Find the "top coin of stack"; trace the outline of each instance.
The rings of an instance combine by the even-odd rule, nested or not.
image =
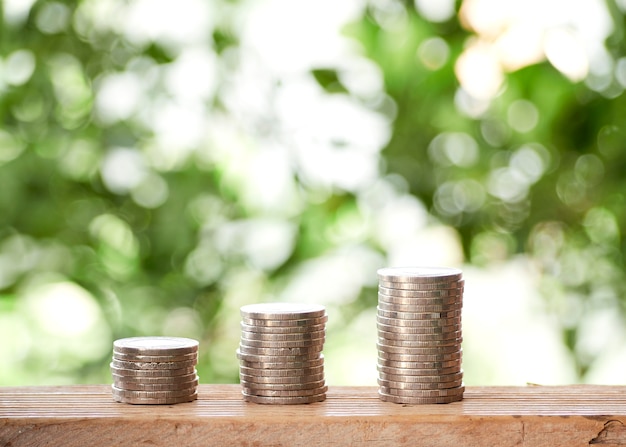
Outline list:
[[[173,337],[158,337],[136,337],[120,339],[114,342],[113,358],[110,366],[113,378],[112,391],[114,400],[121,402],[133,404],[173,404],[192,401],[197,398],[198,375],[195,368],[197,363],[198,342],[192,339]]]
[[[241,340],[237,355],[240,361],[240,379],[244,401],[266,404],[301,404],[317,402],[325,400],[327,388],[324,377],[324,360],[322,352],[325,336],[325,324],[328,318],[324,306],[292,303],[269,303],[241,306],[242,326]]]
[[[384,268],[377,271],[379,282],[377,317],[378,345],[379,396],[383,401],[407,404],[449,403],[461,400],[464,392],[463,373],[461,366],[462,350],[461,312],[464,283],[461,270],[452,268],[422,267],[418,268]]]

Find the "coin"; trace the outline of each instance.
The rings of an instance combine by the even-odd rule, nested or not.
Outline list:
[[[192,395],[192,394],[196,393],[196,389],[195,385],[190,388],[177,390],[155,391],[150,391],[128,390],[119,388],[114,385],[112,385],[113,394],[121,397],[142,398],[150,398],[155,399],[175,397],[175,398]]]
[[[240,343],[238,350],[240,354],[247,354],[269,356],[277,356],[312,355],[316,357],[321,352],[321,345],[317,345],[306,347],[293,347],[275,348],[253,347]]]
[[[242,392],[248,395],[262,396],[269,397],[303,397],[315,395],[319,395],[327,392],[327,386],[322,386],[324,387],[314,389],[292,390],[280,390],[258,389],[253,389],[245,387],[242,387]]]
[[[245,324],[254,326],[277,327],[295,327],[317,325],[327,322],[328,318],[329,317],[325,316],[320,317],[307,319],[295,319],[281,320],[259,319],[242,318],[242,322]]]
[[[377,342],[376,345],[380,352],[414,355],[444,355],[463,351],[457,343],[446,346],[432,347],[433,346],[419,347],[393,346],[386,343]]]
[[[389,395],[393,395],[413,397],[446,397],[460,395],[464,394],[465,387],[461,386],[453,388],[443,389],[424,390],[416,389],[403,389],[380,386],[379,390],[384,393]]]
[[[179,376],[155,376],[153,377],[121,375],[113,373],[112,377],[114,381],[121,381],[127,383],[150,384],[174,384],[194,381],[198,379],[198,375],[194,372],[193,373]]]
[[[379,349],[378,354],[379,358],[395,361],[421,362],[436,361],[460,360],[462,356],[462,350],[447,354],[434,354],[418,355],[402,353],[391,353],[387,352],[383,349]]]
[[[254,403],[263,404],[291,405],[294,404],[306,404],[320,402],[324,401],[326,398],[326,393],[310,396],[284,397],[274,397],[260,396],[250,395],[242,392],[243,398],[245,401]]]
[[[287,335],[294,334],[313,333],[321,331],[325,331],[325,323],[320,323],[316,324],[299,326],[273,326],[251,325],[242,322],[241,325],[242,331],[249,333],[276,334]]]
[[[245,338],[241,338],[240,345],[249,347],[264,348],[281,349],[304,348],[315,348],[319,350],[322,350],[325,340],[324,338],[311,340],[282,342],[265,340],[256,340]]]
[[[278,370],[283,369],[311,368],[321,366],[323,366],[324,360],[323,354],[321,353],[319,358],[305,361],[277,361],[275,357],[270,357],[270,360],[262,361],[248,361],[240,358],[240,365],[251,368],[264,369],[274,369]]]
[[[324,366],[322,365],[317,367],[307,368],[279,369],[267,369],[251,368],[240,365],[239,369],[242,374],[257,376],[280,377],[291,377],[324,373]]]
[[[422,314],[437,313],[455,311],[462,311],[463,305],[429,305],[401,304],[389,303],[379,299],[378,304],[378,310],[385,312],[390,312],[411,313]],[[422,315],[416,318],[423,318]]]
[[[400,389],[415,390],[430,390],[443,389],[456,388],[463,385],[463,381],[461,380],[446,382],[429,382],[423,383],[415,382],[393,381],[378,379],[378,383],[381,387],[388,388]]]
[[[110,368],[112,373],[117,375],[124,376],[147,377],[153,377],[178,376],[190,374],[198,374],[194,366],[190,367],[178,369],[158,369],[154,370],[144,369],[146,370],[138,369],[132,369],[120,368],[111,363]]]
[[[241,333],[241,338],[248,340],[259,340],[283,343],[325,339],[326,330],[304,332],[288,334],[262,333],[243,330]]]
[[[460,280],[462,276],[462,270],[456,268],[442,267],[387,267],[376,270],[379,280],[428,283],[429,282],[440,282],[443,280]]]
[[[420,376],[434,376],[454,374],[460,372],[460,366],[456,366],[447,368],[435,368],[431,369],[421,368],[409,368],[388,366],[377,364],[377,370],[384,373],[388,374],[397,375]]]
[[[455,346],[460,346],[463,340],[461,336],[455,338],[439,340],[419,340],[414,339],[415,334],[398,334],[390,333],[396,338],[386,338],[389,333],[385,331],[381,335],[379,330],[378,343],[388,346],[419,348],[433,348]]]
[[[450,302],[455,302],[463,297],[463,287],[452,289],[413,290],[389,288],[379,285],[378,290],[378,294],[383,296],[395,298],[409,298],[415,300],[426,299],[439,300],[445,303]]]
[[[439,341],[455,339],[459,338],[461,336],[460,325],[454,326],[454,329],[444,332],[436,333],[436,331],[431,331],[418,327],[391,326],[377,323],[378,333],[378,337],[395,340],[431,341]]]
[[[445,361],[419,362],[401,361],[396,361],[383,358],[382,359],[379,355],[378,360],[378,364],[382,366],[399,368],[408,369],[443,369],[455,367],[460,368],[461,363],[460,359]]]
[[[324,379],[324,372],[318,374],[306,375],[291,377],[256,376],[240,373],[239,377],[241,381],[257,383],[276,384],[299,384],[312,382],[316,382]]]
[[[423,283],[425,284],[417,283],[401,282],[379,281],[379,286],[391,289],[420,291],[441,290],[450,290],[462,288],[464,285],[464,280],[460,280],[458,281],[435,283]]]
[[[113,385],[118,388],[126,390],[149,391],[167,391],[187,389],[198,386],[198,379],[188,382],[157,384],[149,384],[138,382],[131,382],[116,380],[113,381]]]
[[[445,309],[441,311],[430,311],[420,312],[416,311],[411,313],[418,313],[420,314],[419,318],[413,318],[414,321],[415,319],[422,320],[437,320],[453,318],[458,317],[462,317],[462,313],[461,309]]]
[[[413,397],[390,395],[383,392],[382,393],[379,389],[378,393],[381,401],[399,404],[417,405],[428,404],[445,404],[460,401],[463,399],[463,395],[454,396],[436,397],[423,397]]]
[[[379,372],[379,380],[408,383],[425,383],[429,384],[444,383],[463,381],[463,371],[461,370],[454,373],[439,375],[427,376],[429,375],[417,375],[395,374],[391,374],[383,372]]]
[[[398,318],[381,317],[379,314],[376,318],[376,322],[381,325],[396,327],[400,329],[403,328],[425,329],[415,332],[421,334],[426,333],[435,329],[439,329],[442,332],[458,331],[461,330],[461,317],[444,318],[425,320],[414,320]]]
[[[147,370],[172,370],[193,367],[197,364],[197,360],[190,360],[178,362],[137,362],[118,360],[114,358],[111,364],[118,368],[126,369]]]
[[[113,393],[113,399],[118,402],[132,404],[155,405],[175,404],[189,402],[193,401],[197,399],[197,393],[192,394],[188,396],[175,397],[163,398],[144,398],[125,396],[121,396]]]
[[[197,361],[197,352],[189,354],[179,355],[143,355],[127,354],[113,351],[113,359],[125,361],[140,362],[170,362],[189,361],[193,360]]]
[[[448,321],[454,322],[456,320],[460,320],[460,316],[453,317],[449,318],[424,318],[424,315],[430,315],[430,313],[418,312],[406,312],[394,310],[387,310],[377,307],[377,314],[379,317],[388,318],[392,320],[418,320],[423,322],[427,322],[431,324],[437,322],[448,323],[440,325],[449,325]]]
[[[236,354],[238,359],[253,362],[264,362],[268,363],[283,362],[304,362],[319,359],[320,353],[319,351],[315,351],[308,354],[296,355],[269,355],[253,354],[245,352],[241,352],[238,348]]]
[[[240,380],[242,387],[249,388],[255,390],[296,390],[315,389],[319,389],[325,386],[325,380],[321,380],[312,382],[302,383],[287,384],[281,383],[282,384],[264,383],[248,382],[244,380]]]
[[[198,341],[187,338],[154,336],[156,337],[135,337],[120,339],[114,341],[114,350],[120,353],[142,355],[179,355],[192,353],[198,350]]]
[[[324,306],[312,304],[288,303],[263,303],[261,304],[253,304],[242,306],[240,309],[241,316],[250,319],[266,319],[270,320],[295,319],[307,319],[323,317],[326,311]]]

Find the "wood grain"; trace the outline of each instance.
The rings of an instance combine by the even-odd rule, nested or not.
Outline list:
[[[330,387],[326,402],[296,406],[269,406],[242,402],[239,385],[199,385],[199,400],[191,403],[160,406],[140,406],[113,402],[108,384],[83,386],[0,388],[0,446],[138,446],[315,446],[319,445],[374,446],[503,446],[564,446],[569,447],[593,445],[609,446],[626,445],[626,387],[605,386],[531,387],[468,387],[463,402],[443,405],[421,405],[407,406],[381,402],[374,387]]]

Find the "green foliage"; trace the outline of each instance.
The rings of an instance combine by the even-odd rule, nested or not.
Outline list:
[[[316,261],[362,247],[376,261],[384,259],[386,249],[373,230],[360,230],[371,224],[362,204],[368,191],[335,184],[315,186],[297,161],[288,160],[290,174],[280,191],[287,194],[279,209],[263,205],[261,190],[247,191],[242,178],[256,173],[245,167],[281,130],[272,113],[284,79],[259,73],[258,90],[271,97],[261,116],[242,116],[229,109],[228,89],[237,84],[237,68],[256,56],[242,49],[236,14],[246,6],[222,1],[224,9],[202,46],[215,59],[215,93],[191,101],[190,114],[209,113],[200,128],[208,131],[198,141],[161,140],[153,111],[173,100],[167,72],[183,57],[185,46],[168,40],[131,38],[112,23],[97,22],[98,14],[116,14],[94,0],[77,3],[38,1],[22,20],[4,21],[0,34],[0,335],[21,339],[1,352],[14,360],[0,370],[0,384],[105,382],[112,339],[133,335],[166,333],[198,337],[208,348],[199,368],[204,379],[224,382],[236,380],[236,362],[232,355],[238,334],[237,307],[247,302],[275,298]],[[454,66],[472,34],[455,19],[436,25],[419,16],[412,6],[402,4],[403,20],[387,27],[371,7],[343,30],[381,70],[384,93],[393,101],[358,97],[344,80],[341,66],[315,66],[307,72],[328,97],[353,100],[367,110],[392,119],[378,179],[401,177],[409,193],[423,203],[430,219],[457,229],[467,261],[483,266],[522,254],[529,256],[543,276],[547,311],[555,314],[582,379],[595,357],[581,348],[577,330],[587,310],[600,305],[622,309],[626,280],[626,176],[626,106],[622,86],[613,78],[611,92],[596,91],[584,83],[572,83],[546,61],[506,74],[505,86],[482,114],[470,117],[456,105],[459,86]],[[371,278],[349,292],[350,299],[330,299],[343,314],[336,327],[351,323],[374,305]],[[142,89],[136,108],[112,117],[102,112],[101,91],[110,79],[131,85],[108,99],[123,103]],[[422,42],[432,38],[444,43],[447,54],[435,69],[418,56]],[[530,105],[538,112],[537,124],[524,133],[511,127],[512,109]],[[615,62],[625,55],[623,17],[615,10],[615,30],[607,43]],[[258,249],[264,236],[254,237],[263,225],[283,231],[280,245]],[[526,172],[527,182],[518,186],[500,175],[512,166]],[[71,324],[72,318],[90,318],[84,332]],[[104,174],[115,154],[125,158],[113,167],[117,172]],[[511,187],[526,188],[521,194],[493,193]],[[334,152],[346,151],[344,141],[332,141]],[[462,154],[449,152],[449,144],[464,148]],[[106,181],[121,174],[120,186]],[[33,71],[20,79],[15,70]],[[254,249],[267,255],[255,258]],[[58,322],[47,328],[45,320]]]

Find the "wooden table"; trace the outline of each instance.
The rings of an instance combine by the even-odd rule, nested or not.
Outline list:
[[[0,388],[0,446],[81,446],[288,446],[416,446],[493,447],[522,446],[571,447],[598,444],[602,446],[626,446],[626,387],[609,386],[525,387],[467,387],[464,401],[452,404],[409,406],[380,402],[376,387],[330,387],[325,402],[307,405],[287,406],[260,405],[242,402],[239,385],[199,385],[199,400],[191,403],[160,406],[129,405],[113,402],[108,384],[81,386]]]

